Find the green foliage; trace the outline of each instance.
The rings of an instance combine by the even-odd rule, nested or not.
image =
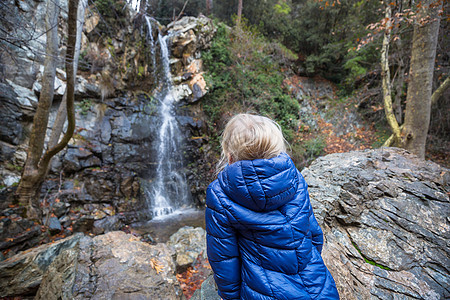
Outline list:
[[[379,52],[377,49],[378,43],[373,43],[363,48],[358,51],[350,49],[345,57],[345,62],[343,66],[346,71],[346,75],[342,83],[347,91],[351,91],[356,87],[355,83],[364,77],[373,67],[378,62],[378,58]],[[349,42],[345,48],[349,48],[352,46]]]
[[[316,137],[308,140],[303,143],[302,146],[304,149],[305,156],[309,158],[314,158],[324,154],[324,150],[326,146],[326,141],[324,137],[325,136],[320,136],[320,135]]]
[[[366,74],[367,70],[367,69],[362,66],[361,64],[364,60],[364,56],[360,55],[356,54],[352,55],[352,57],[347,60],[344,65],[344,68],[349,71],[349,74],[348,79],[354,79],[358,77]]]
[[[213,134],[218,135],[217,125],[222,128],[227,119],[235,113],[246,112],[255,112],[270,117],[279,123],[287,140],[291,142],[294,138],[297,129],[299,105],[297,101],[288,94],[283,87],[284,74],[281,68],[284,60],[289,60],[280,50],[277,55],[273,55],[273,44],[269,43],[253,26],[247,26],[243,20],[241,27],[229,28],[222,24],[218,25],[218,30],[210,49],[203,57],[205,65],[208,69],[207,81],[211,89],[203,101],[203,107],[210,120],[210,128]]]
[[[140,77],[144,76],[145,69],[144,66],[140,65],[139,67],[138,65],[138,77]]]
[[[277,4],[274,5],[274,9],[276,13],[281,14],[287,15],[291,12],[291,8],[286,2],[286,0],[279,0]]]
[[[86,116],[88,112],[92,105],[92,100],[90,99],[85,99],[78,103],[77,102],[77,107],[80,111],[80,114],[84,116]]]
[[[358,42],[370,31],[365,27],[369,24],[377,22],[382,18],[381,3],[376,0],[350,0],[330,1],[308,0],[297,1],[291,0],[244,0],[243,15],[250,25],[257,26],[259,32],[268,39],[278,41],[293,52],[299,59],[297,63],[301,64],[309,75],[319,75],[338,83],[345,81],[345,86],[351,86],[354,81],[365,74],[364,69],[372,70],[374,65],[378,63],[378,56],[373,54],[380,52],[372,49],[366,53],[348,55],[347,51],[356,47]],[[148,13],[154,14],[158,20],[167,23],[179,14],[185,2],[184,0],[164,1],[150,0]],[[214,1],[212,13],[215,17],[229,25],[233,25],[233,17],[237,12],[238,0]],[[187,3],[184,13],[195,17],[201,13],[206,14],[205,0],[192,0]]]
[[[375,126],[376,131],[375,129],[376,138],[375,142],[370,146],[373,148],[378,148],[382,146],[383,146],[384,142],[390,137],[391,133],[389,127],[386,122],[382,122],[384,123],[376,123]]]

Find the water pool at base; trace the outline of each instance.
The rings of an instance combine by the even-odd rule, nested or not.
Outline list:
[[[185,226],[200,227],[205,228],[205,209],[191,208],[187,208],[185,209],[178,209],[171,214],[152,219],[152,220],[145,223],[141,223],[132,225],[133,232],[142,236],[149,234],[155,243],[164,243],[168,241],[171,235],[175,233],[179,229]]]

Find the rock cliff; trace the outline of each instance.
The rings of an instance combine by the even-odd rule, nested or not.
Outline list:
[[[76,89],[76,128],[74,136],[67,147],[53,159],[50,175],[42,190],[42,198],[49,205],[45,215],[54,217],[43,220],[47,224],[52,223],[67,234],[71,231],[89,231],[97,234],[119,229],[122,225],[151,218],[144,195],[142,180],[151,180],[155,170],[156,150],[154,145],[159,129],[157,106],[159,102],[154,96],[161,89],[156,78],[160,71],[160,45],[155,45],[159,36],[169,36],[168,41],[173,82],[173,96],[176,100],[177,121],[182,131],[182,139],[188,141],[181,150],[185,159],[183,172],[187,174],[194,198],[194,205],[201,202],[204,192],[201,175],[195,174],[196,163],[201,159],[198,151],[207,141],[202,135],[203,126],[198,101],[207,91],[201,56],[213,38],[215,30],[211,20],[205,17],[185,17],[164,27],[151,18],[147,24],[144,16],[121,7],[120,21],[114,23],[107,19],[102,20],[95,9],[87,8]],[[0,207],[7,208],[11,203],[9,198],[18,182],[26,157],[28,138],[39,95],[43,60],[38,54],[45,50],[45,38],[31,41],[29,45],[13,50],[18,59],[9,61],[7,57],[1,57],[1,63],[13,66],[4,70],[0,83],[0,181],[0,190],[4,191]],[[36,36],[44,32],[45,1],[25,0],[15,6],[13,2],[9,3],[21,18],[29,20],[36,26]],[[48,127],[52,127],[58,107],[65,89],[65,75],[62,59],[56,72],[55,97]],[[9,230],[12,224],[2,224],[0,251],[13,247],[11,254],[24,248],[15,237],[18,232]],[[60,56],[65,52],[65,30],[67,15],[62,12],[59,31],[60,35]],[[2,217],[12,215],[25,224],[18,211],[2,213]],[[35,234],[34,224],[30,223],[21,229],[25,232],[29,228]],[[29,242],[27,247],[36,245],[37,238]],[[15,243],[6,242],[14,238]],[[104,31],[106,24],[111,27]],[[150,36],[154,43],[149,43]]]
[[[309,191],[315,214],[324,232],[326,244],[323,257],[335,280],[342,299],[446,299],[450,296],[449,291],[450,282],[449,269],[450,263],[448,246],[450,234],[449,218],[450,206],[449,196],[450,186],[450,174],[448,170],[430,161],[423,161],[403,150],[391,148],[327,155],[318,159],[308,168],[301,172],[309,185]]]

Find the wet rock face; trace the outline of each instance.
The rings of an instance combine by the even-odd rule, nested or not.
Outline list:
[[[151,218],[143,192],[142,181],[155,176],[157,151],[155,144],[162,122],[157,116],[159,102],[154,96],[158,88],[148,74],[137,79],[131,75],[118,78],[112,73],[106,78],[107,65],[97,70],[85,70],[86,60],[94,62],[102,56],[111,45],[107,48],[88,34],[90,24],[85,30],[83,39],[90,42],[82,45],[82,52],[88,53],[81,58],[75,94],[76,131],[67,148],[54,157],[48,179],[43,185],[41,196],[49,205],[45,215],[54,214],[57,218],[47,218],[52,234],[70,235],[74,232],[90,232],[98,234],[121,229],[124,225]],[[208,47],[215,31],[210,19],[203,18],[184,18],[161,30],[162,34],[169,32],[172,38],[170,45],[172,74],[177,114],[176,118],[182,130],[182,138],[188,141],[182,150],[187,166],[183,171],[188,179],[196,205],[204,198],[207,182],[203,177],[200,147],[206,149],[208,142],[204,135],[204,125],[197,100],[207,92],[200,53]],[[43,68],[41,57],[19,50],[17,67],[6,70],[4,79],[0,84],[0,189],[7,187],[11,188],[18,183],[26,157],[29,134],[39,95]],[[11,249],[10,255],[37,245],[43,237],[40,227],[21,219],[13,223],[7,215],[0,223],[0,250]],[[131,62],[132,73],[140,73],[136,64],[145,66],[143,55],[138,62],[130,52],[143,37],[139,28],[130,25],[112,37],[115,53],[122,62]],[[64,65],[58,65],[56,78],[54,103],[50,114],[48,128],[52,127],[65,87]],[[36,20],[44,20],[39,11],[45,11],[45,2],[26,0],[19,4],[29,6],[25,16],[38,13]],[[103,93],[104,81],[115,83],[109,87],[109,93]],[[38,22],[38,32],[43,33],[41,26],[45,22]],[[4,208],[12,203],[1,203]],[[64,27],[67,22],[63,21],[59,25]],[[117,44],[121,37],[128,37]],[[62,19],[68,18],[63,12]],[[88,14],[86,18],[96,17]]]
[[[448,289],[450,283],[449,268],[450,264],[448,243],[450,228],[447,218],[450,212],[449,189],[450,175],[448,170],[434,163],[421,160],[403,150],[392,148],[329,155],[318,159],[308,168],[302,171],[308,185],[311,199],[315,214],[324,232],[326,243],[323,257],[335,280],[342,299],[390,299],[394,298],[409,299],[444,299],[450,296]]]

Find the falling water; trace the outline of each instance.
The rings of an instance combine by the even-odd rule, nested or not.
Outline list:
[[[187,206],[190,201],[189,189],[184,174],[179,171],[183,168],[182,145],[182,135],[175,116],[175,98],[173,94],[172,78],[170,73],[169,52],[167,44],[168,36],[163,36],[159,32],[156,45],[159,46],[160,54],[161,70],[158,74],[157,80],[162,89],[155,95],[159,102],[159,126],[158,138],[155,142],[155,151],[157,158],[156,176],[146,190],[146,197],[152,212],[153,218],[161,217],[172,213],[177,209]],[[151,31],[151,21],[146,17],[148,29],[150,33],[148,37],[150,45],[155,49],[155,45]],[[156,52],[153,48],[152,54]]]
[[[152,23],[151,25],[152,19],[148,16],[146,14],[145,18],[148,30],[147,36],[147,40],[149,44],[151,53],[152,65],[153,66],[152,71],[153,76],[155,77],[156,71],[155,73],[156,59],[155,46],[154,41],[152,27]]]

